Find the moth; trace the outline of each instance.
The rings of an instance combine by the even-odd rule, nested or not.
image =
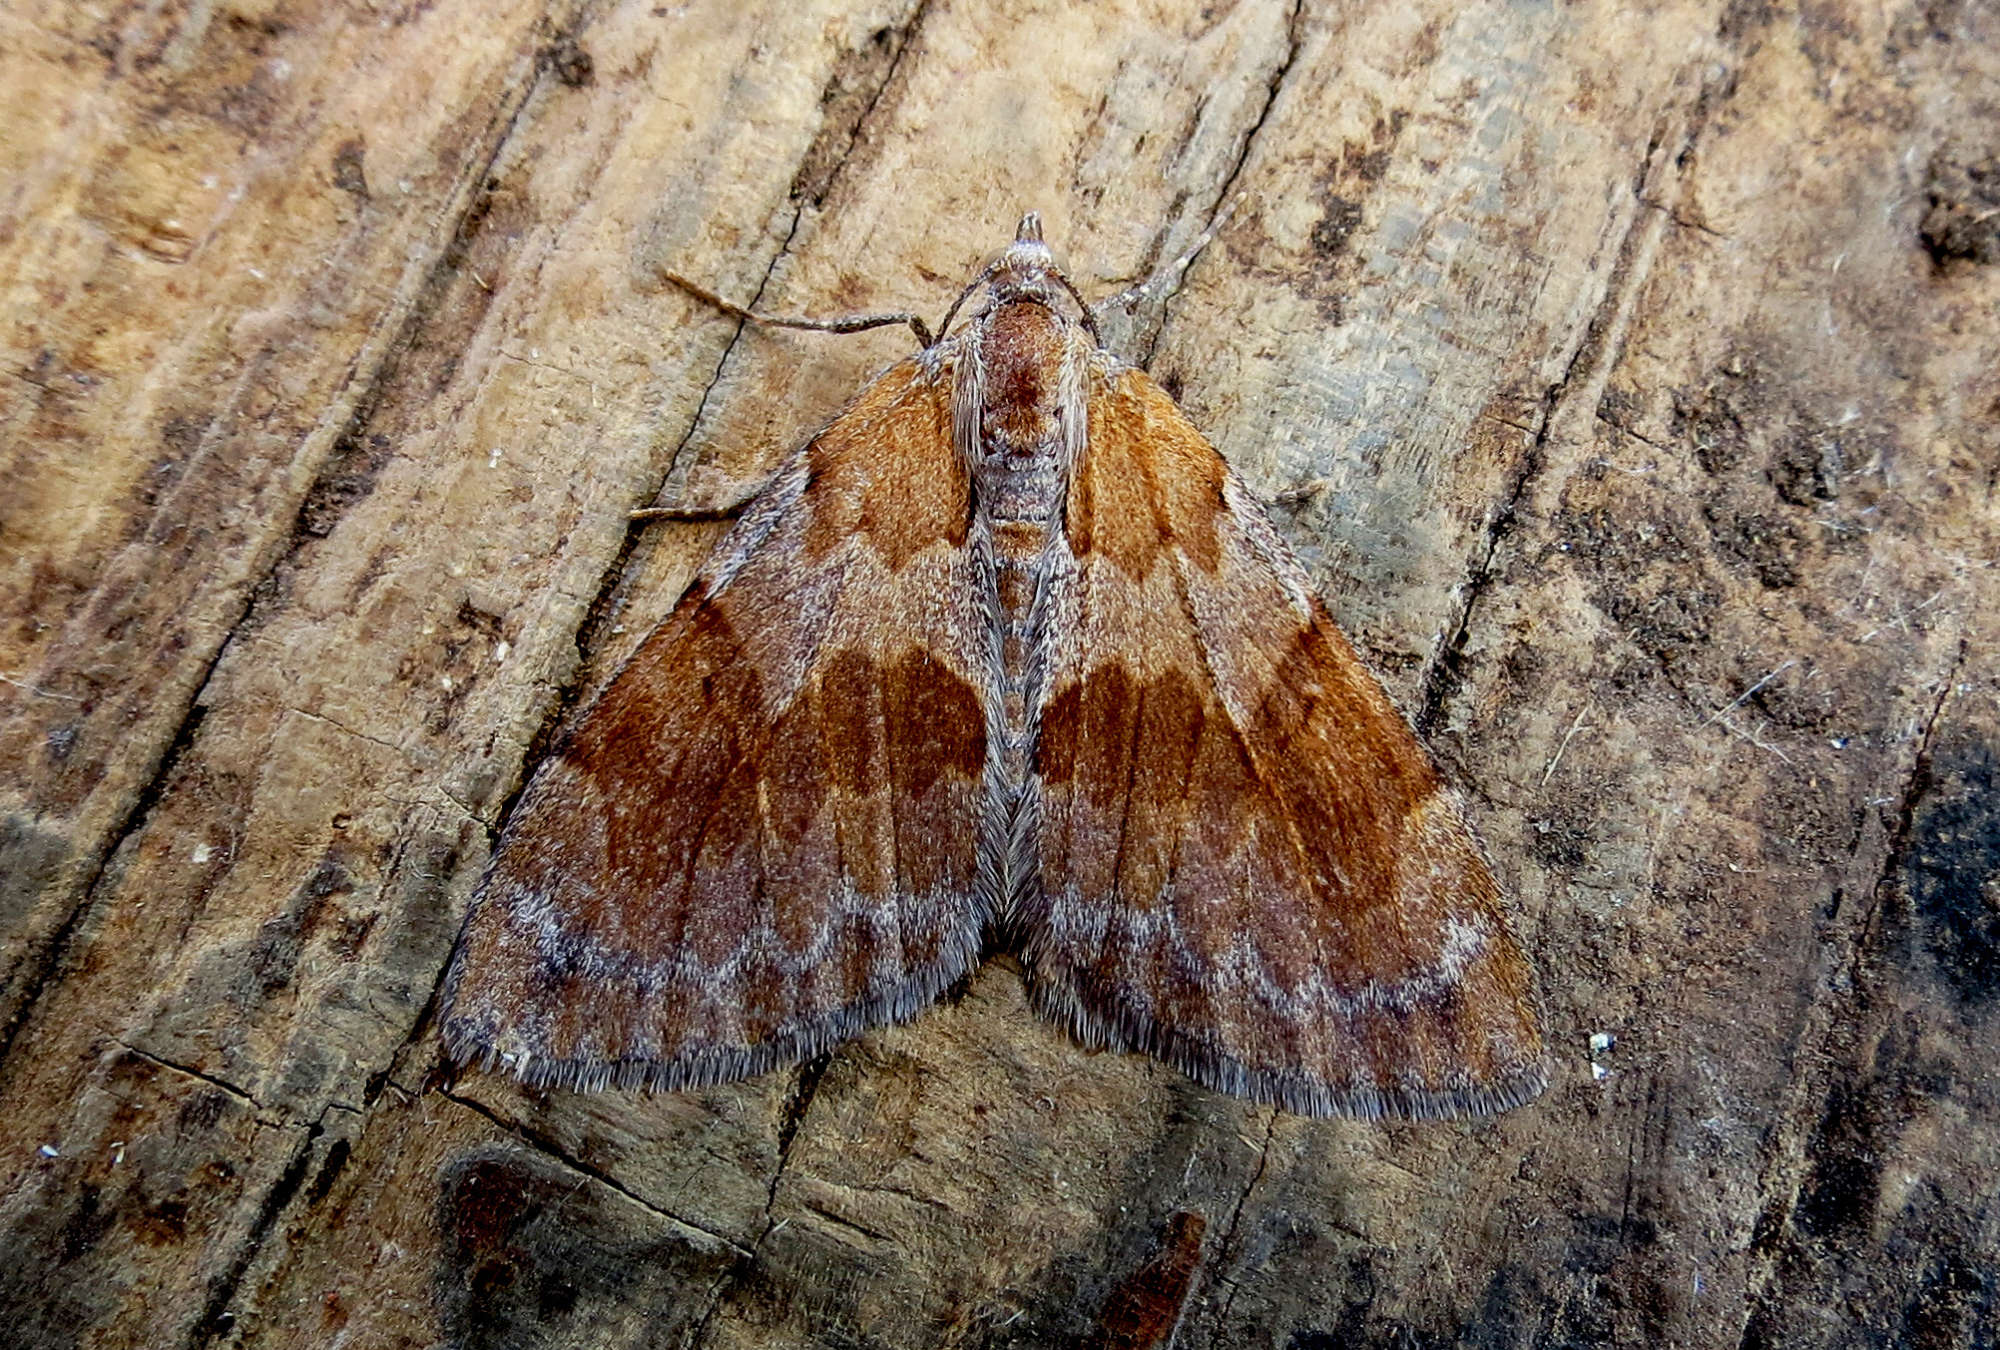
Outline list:
[[[1033,1005],[1087,1047],[1149,1052],[1205,1086],[1310,1115],[1437,1117],[1503,1110],[1535,1097],[1547,1079],[1534,979],[1479,841],[1410,727],[1337,629],[1258,501],[1156,382],[1104,350],[1092,309],[1057,266],[1031,213],[1010,246],[965,288],[935,339],[909,315],[923,348],[885,371],[784,463],[724,535],[684,596],[531,776],[474,899],[446,980],[441,1032],[446,1053],[547,1086],[687,1088],[738,1079],[816,1055],[874,1026],[910,1019],[997,949],[1017,954]]]

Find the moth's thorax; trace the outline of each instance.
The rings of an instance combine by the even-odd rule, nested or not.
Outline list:
[[[980,416],[982,458],[1014,464],[1048,456],[1060,434],[1063,356],[1067,346],[1068,325],[1044,305],[1026,300],[1001,305],[979,326],[978,357],[984,372],[984,396]]]

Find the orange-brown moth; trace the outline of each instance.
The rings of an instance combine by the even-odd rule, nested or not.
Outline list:
[[[1417,738],[1330,619],[1257,500],[1154,380],[1103,350],[1092,311],[1053,261],[1034,214],[952,308],[981,297],[964,324],[898,362],[789,459],[722,538],[691,588],[531,777],[474,900],[447,980],[441,1036],[448,1053],[547,1085],[682,1088],[733,1080],[814,1055],[875,1025],[912,1018],[996,948],[1018,953],[1035,1006],[1088,1046],[1151,1052],[1204,1085],[1311,1115],[1434,1117],[1507,1109],[1538,1094],[1547,1076],[1533,978],[1480,845]]]

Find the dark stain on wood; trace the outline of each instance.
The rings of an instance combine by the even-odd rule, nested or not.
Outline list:
[[[1202,1241],[1207,1225],[1206,1215],[1185,1209],[1170,1216],[1164,1228],[1157,1251],[1110,1294],[1100,1315],[1096,1333],[1088,1343],[1095,1350],[1152,1350],[1166,1343],[1179,1323],[1193,1276],[1200,1266]]]

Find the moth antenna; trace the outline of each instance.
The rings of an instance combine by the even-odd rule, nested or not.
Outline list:
[[[1050,272],[1079,306],[1080,322],[1095,344],[1101,347],[1103,342],[1093,309],[1066,275],[1057,267],[1051,265]]]
[[[934,345],[931,331],[917,314],[906,312],[843,316],[825,319],[764,315],[734,304],[688,278],[666,269],[660,269],[661,276],[711,306],[733,317],[762,326],[837,333],[855,333],[881,327],[905,325],[910,327],[923,347]]]
[[[1234,213],[1242,200],[1242,195],[1238,194],[1225,203],[1201,234],[1179,255],[1165,266],[1155,270],[1145,281],[1109,297],[1093,306],[1086,306],[1086,313],[1094,316],[1118,308],[1130,310],[1163,284],[1180,276],[1209,244]]]
[[[987,284],[998,267],[1000,260],[996,259],[993,263],[989,264],[960,294],[948,310],[939,328],[940,334],[948,334],[957,314],[967,299]]]

